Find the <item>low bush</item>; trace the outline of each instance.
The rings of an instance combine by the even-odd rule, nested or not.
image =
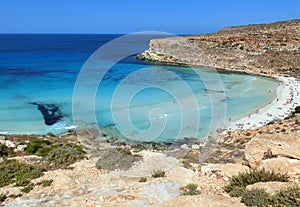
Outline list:
[[[34,185],[32,184],[30,184],[26,186],[21,189],[21,191],[25,193],[29,193],[34,187]]]
[[[108,149],[102,150],[100,153],[100,157],[96,163],[96,165],[97,169],[114,170],[119,169],[126,170],[130,168],[136,160],[136,158],[132,155],[130,151],[125,149],[116,149],[110,148]]]
[[[180,195],[186,196],[191,195],[191,196],[193,195],[197,195],[202,193],[198,190],[197,191],[198,186],[197,184],[191,183],[189,184],[184,188],[184,192]]]
[[[229,180],[229,184],[227,184],[224,188],[226,192],[228,192],[231,196],[238,197],[242,195],[247,185],[250,185],[259,182],[266,182],[273,181],[286,182],[290,179],[289,178],[286,174],[279,173],[272,171],[266,171],[265,169],[262,169],[258,170],[251,170],[253,171],[239,173],[238,175],[234,176]],[[241,191],[240,192],[240,193],[237,192]]]
[[[6,195],[0,194],[0,205],[2,201],[3,203],[6,199],[7,198]]]
[[[183,156],[182,159],[188,160],[192,162],[196,162],[197,160],[197,158],[196,157],[192,155],[187,154]]]
[[[268,194],[265,190],[261,189],[245,190],[242,196],[241,201],[247,205],[248,206],[281,206],[296,207],[300,206],[300,188],[298,187],[292,187],[285,189],[281,190],[274,195],[272,195]]]
[[[194,170],[193,166],[192,166],[188,160],[184,160],[181,162],[183,165],[183,167],[189,169]]]
[[[0,157],[7,157],[9,154],[9,150],[7,146],[2,144],[0,144]]]
[[[61,148],[56,148],[52,149],[42,161],[41,164],[42,167],[48,170],[60,169],[64,169],[66,168],[77,161],[83,159],[84,157],[84,155],[76,150],[72,148],[68,147],[59,147]]]
[[[247,205],[248,206],[267,206],[272,205],[272,199],[270,195],[265,190],[261,189],[254,189],[252,190],[245,190],[245,192],[243,193],[241,201]]]
[[[1,163],[0,164],[0,187],[15,183],[17,187],[18,186],[25,186],[29,184],[31,180],[39,177],[43,174],[41,168],[36,166],[20,163],[14,160],[6,160]]]
[[[49,180],[42,180],[40,184],[44,187],[50,186],[52,184],[53,180],[51,179]]]
[[[138,182],[147,182],[147,178],[145,177],[141,177]]]
[[[296,207],[300,206],[300,188],[298,187],[290,187],[290,188],[282,190],[275,194],[272,199],[272,204],[275,206],[283,206]]]

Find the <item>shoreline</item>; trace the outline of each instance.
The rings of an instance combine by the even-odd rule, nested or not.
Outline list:
[[[300,80],[294,77],[274,76],[270,76],[263,74],[254,74],[237,71],[237,72],[231,70],[225,69],[215,69],[219,72],[221,70],[223,74],[226,70],[228,72],[226,73],[237,74],[252,75],[267,78],[273,79],[279,82],[280,84],[277,88],[276,97],[270,102],[265,104],[258,108],[256,112],[252,111],[247,111],[238,116],[232,117],[230,122],[227,117],[225,126],[223,131],[240,130],[255,128],[260,128],[266,125],[270,122],[276,120],[282,120],[289,115],[294,110],[296,106],[300,105]],[[35,134],[17,133],[0,132],[0,135],[20,135],[47,136],[47,134]],[[70,132],[71,131],[55,135],[61,137],[74,133],[74,131]],[[292,98],[294,98],[289,103],[285,103]],[[222,134],[222,133],[217,133],[216,137]],[[246,114],[250,114],[250,118],[246,115]],[[200,67],[206,67],[204,66],[197,66]]]
[[[285,77],[279,76],[277,77],[272,77],[280,81],[280,84],[277,88],[277,97],[270,103],[258,109],[257,109],[256,113],[249,113],[249,115],[245,117],[245,116],[236,120],[230,121],[232,122],[227,121],[227,125],[226,130],[240,130],[254,128],[258,128],[262,127],[275,120],[282,120],[290,115],[290,114],[300,102],[300,82],[298,79],[291,77]]]

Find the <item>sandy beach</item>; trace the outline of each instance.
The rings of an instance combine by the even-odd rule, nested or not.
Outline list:
[[[254,113],[248,115],[248,116],[235,121],[227,122],[227,130],[244,129],[249,129],[253,127],[261,127],[267,124],[273,120],[283,119],[289,115],[295,108],[300,102],[300,81],[295,78],[289,77],[276,77],[281,83],[277,90],[277,97],[270,103],[263,107],[259,109]]]

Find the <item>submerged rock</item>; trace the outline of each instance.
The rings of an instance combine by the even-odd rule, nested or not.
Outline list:
[[[41,104],[33,102],[29,104],[36,105],[37,105],[38,109],[42,114],[45,122],[45,124],[50,126],[53,125],[62,119],[63,117],[62,113],[57,105],[53,104]]]

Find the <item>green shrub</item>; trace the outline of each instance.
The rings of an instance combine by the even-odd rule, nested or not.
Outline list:
[[[194,170],[193,166],[190,164],[188,160],[183,160],[182,163],[184,168],[190,169]]]
[[[188,154],[184,155],[182,159],[188,160],[192,162],[196,162],[197,160],[197,158],[196,157],[192,155],[191,155]]]
[[[14,160],[6,160],[1,163],[0,164],[0,187],[15,183],[17,187],[18,186],[26,186],[30,181],[31,180],[40,177],[43,173],[42,174],[42,169],[36,166],[20,163]]]
[[[66,168],[77,161],[83,159],[84,157],[82,154],[75,150],[71,148],[67,147],[61,147],[59,148],[55,148],[50,151],[47,156],[43,159],[42,164],[42,166],[46,169],[50,170],[51,169],[62,169]]]
[[[281,206],[296,207],[300,206],[300,188],[298,187],[292,187],[285,189],[278,192],[274,195],[272,196],[266,192],[262,189],[245,190],[242,196],[242,197],[241,201],[247,205],[248,206]]]
[[[55,148],[59,147],[59,145],[54,145],[48,140],[39,139],[35,139],[28,145],[26,149],[26,153],[29,155],[36,155],[44,157],[47,156],[50,151]]]
[[[165,171],[160,169],[156,170],[153,170],[152,173],[151,172],[153,178],[164,177],[165,177]]]
[[[233,196],[236,195],[238,198],[242,194],[247,185],[250,185],[259,182],[267,182],[272,181],[287,182],[290,178],[285,174],[278,173],[273,171],[266,171],[265,169],[261,169],[259,170],[254,170],[247,172],[242,172],[232,177],[229,182],[224,188],[226,192]],[[238,191],[242,191],[239,194]]]
[[[0,194],[0,203],[5,201],[7,197],[5,196],[7,195]]]
[[[0,144],[0,157],[7,157],[9,154],[9,150],[7,146],[2,144]]]
[[[29,193],[34,187],[34,185],[32,184],[30,184],[26,186],[21,189],[21,191],[25,193]]]
[[[147,178],[145,177],[141,177],[138,182],[146,182],[147,180]]]
[[[298,187],[290,187],[290,188],[283,190],[280,191],[274,195],[272,199],[273,201],[273,205],[276,206],[283,206],[296,207],[300,206],[300,188]]]
[[[198,189],[197,191],[198,186],[197,184],[191,183],[186,186],[184,191],[181,195],[187,196],[188,195],[192,195],[190,196],[194,195],[202,194],[201,193]]]
[[[265,206],[272,205],[272,199],[270,195],[265,190],[261,189],[254,189],[252,190],[245,190],[245,192],[243,193],[241,201],[247,205],[248,206]]]
[[[271,121],[267,123],[267,125],[271,125],[275,124],[275,121]]]
[[[41,181],[41,185],[44,187],[50,186],[53,181],[52,179],[48,180],[43,180]]]
[[[100,157],[96,163],[97,170],[98,169],[114,170],[119,169],[126,170],[130,168],[136,160],[129,150],[108,148],[110,149],[101,150],[103,151],[101,152],[100,153]]]
[[[295,112],[293,113],[300,113],[300,106],[296,106],[298,107],[295,107]]]

